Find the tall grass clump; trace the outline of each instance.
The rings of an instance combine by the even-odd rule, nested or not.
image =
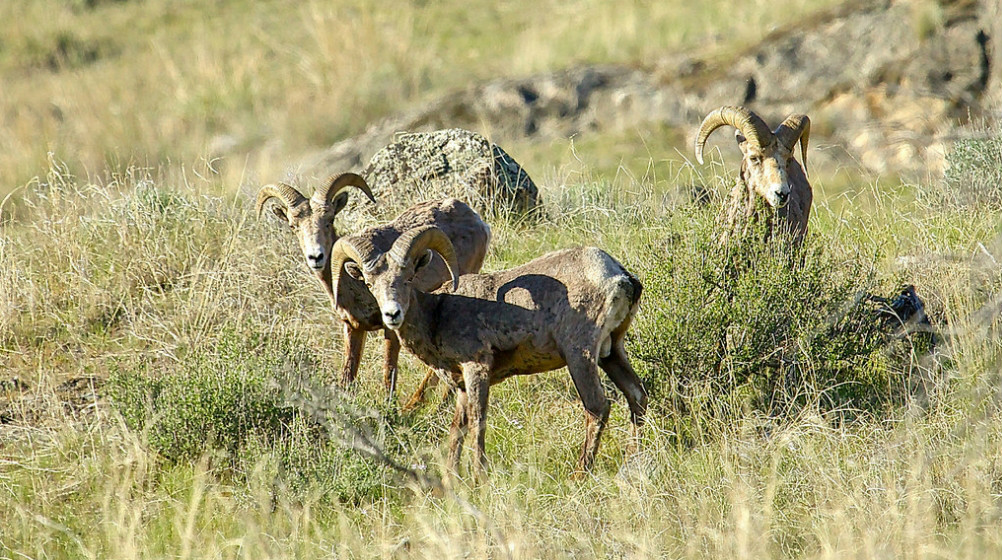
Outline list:
[[[49,172],[27,186],[17,204],[17,220],[4,231],[0,252],[0,323],[5,327],[0,336],[6,347],[36,352],[68,345],[86,352],[142,348],[154,354],[173,356],[190,346],[208,343],[227,325],[242,325],[271,330],[276,314],[285,316],[284,325],[326,320],[313,290],[306,291],[308,276],[298,274],[294,255],[274,240],[274,230],[254,219],[245,201],[211,194],[219,188],[209,182],[169,187],[168,171],[131,167],[122,172],[94,178],[74,177],[63,163],[53,159]]]
[[[944,183],[945,188],[936,190],[946,202],[959,207],[969,207],[990,208],[996,210],[1002,209],[1002,134],[994,133],[981,138],[959,139],[948,154]]]
[[[30,184],[20,205],[25,225],[12,231],[3,257],[20,280],[10,283],[10,291],[0,294],[9,309],[18,309],[7,333],[18,344],[43,345],[57,338],[82,343],[99,339],[118,339],[154,314],[168,312],[163,305],[169,302],[176,312],[177,299],[198,289],[205,270],[225,261],[230,248],[224,243],[205,244],[204,239],[232,240],[236,223],[221,199],[203,198],[161,188],[148,169],[130,168],[125,174],[98,181],[85,181],[73,176],[62,162],[53,160],[48,175]]]
[[[777,236],[763,244],[758,236],[739,238],[722,247],[714,213],[697,207],[682,210],[687,230],[668,237],[663,251],[653,259],[646,276],[643,311],[631,349],[646,374],[653,401],[682,418],[695,414],[732,418],[750,410],[782,415],[809,406],[843,413],[878,412],[902,400],[912,382],[906,368],[916,336],[892,342],[893,325],[881,318],[869,295],[881,292],[887,281],[878,274],[879,251],[841,243],[836,236],[813,233],[801,248],[794,248],[786,236]]]

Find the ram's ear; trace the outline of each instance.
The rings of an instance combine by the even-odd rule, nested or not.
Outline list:
[[[415,272],[419,271],[424,267],[428,265],[432,261],[433,257],[433,252],[430,250],[428,250],[418,258],[415,264]]]
[[[285,207],[279,204],[271,204],[271,210],[274,216],[276,216],[282,223],[289,224],[288,219]]]
[[[343,192],[334,197],[332,202],[333,212],[335,215],[345,208],[347,204],[348,200],[348,192]]]
[[[738,146],[742,153],[746,153],[747,143],[747,139],[739,130],[735,130],[735,140]]]
[[[353,278],[360,281],[364,281],[364,276],[361,267],[356,263],[351,261],[345,262],[344,268],[348,275]]]

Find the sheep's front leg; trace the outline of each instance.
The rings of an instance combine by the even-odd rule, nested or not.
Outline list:
[[[398,371],[398,362],[401,345],[398,337],[389,329],[384,329],[384,385],[389,397],[394,394],[396,386]]]
[[[486,479],[487,463],[485,447],[486,421],[489,389],[490,369],[490,363],[470,362],[463,365],[463,374],[467,397],[467,413],[469,421],[476,436],[476,446],[474,450],[474,462],[475,476],[478,481]]]
[[[365,341],[366,331],[352,327],[346,320],[344,323],[344,359],[341,374],[341,381],[342,385],[346,386],[352,383],[356,377],[361,359],[363,346]]]

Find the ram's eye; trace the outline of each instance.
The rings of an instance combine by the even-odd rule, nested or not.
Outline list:
[[[752,164],[758,165],[762,163],[762,157],[758,155],[754,155],[749,158]]]

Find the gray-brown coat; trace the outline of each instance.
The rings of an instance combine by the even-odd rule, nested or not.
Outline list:
[[[647,405],[647,392],[628,360],[623,343],[626,332],[638,307],[643,285],[609,254],[592,247],[555,251],[519,267],[494,273],[454,276],[454,290],[425,293],[415,288],[414,279],[435,252],[454,264],[454,251],[446,236],[435,228],[423,228],[404,233],[385,257],[376,262],[360,263],[359,251],[344,239],[335,246],[333,260],[342,262],[348,274],[365,280],[380,306],[384,324],[395,330],[405,348],[431,367],[448,372],[459,389],[454,420],[450,434],[449,468],[458,469],[460,450],[469,423],[477,435],[474,463],[479,474],[485,469],[484,440],[489,387],[509,377],[544,372],[567,366],[586,411],[586,435],[578,464],[582,471],[591,466],[609,413],[609,405],[597,369],[602,368],[627,398],[635,428],[642,424]]]

